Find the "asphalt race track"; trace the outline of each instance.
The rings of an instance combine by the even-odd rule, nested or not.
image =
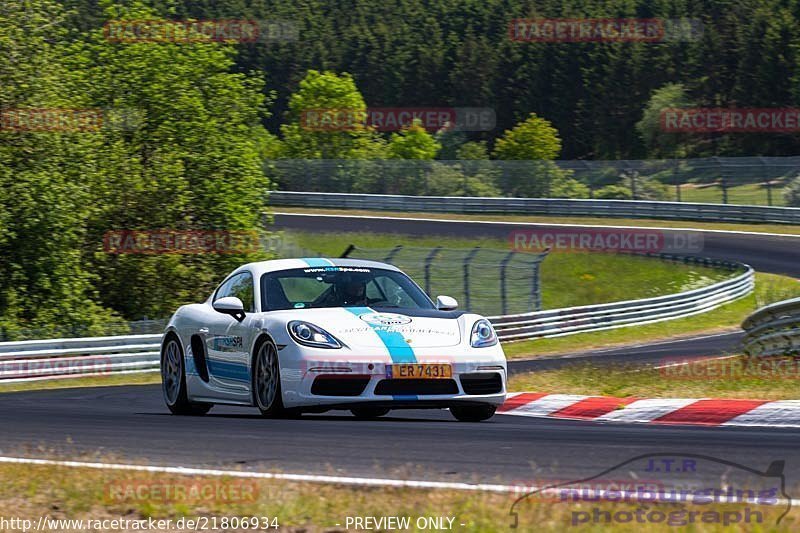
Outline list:
[[[264,420],[252,409],[216,406],[207,417],[171,417],[163,404],[159,385],[9,393],[2,395],[0,415],[0,455],[52,455],[52,450],[62,457],[87,457],[99,452],[101,456],[160,465],[201,466],[277,472],[343,475],[515,484],[540,477],[543,470],[561,479],[585,477],[638,455],[658,452],[706,454],[764,470],[772,460],[786,460],[787,483],[795,485],[800,478],[800,431],[788,429],[687,427],[607,424],[498,415],[486,423],[458,423],[445,411],[396,411],[378,421],[358,421],[343,411],[288,420]],[[360,231],[469,236],[485,235],[504,238],[521,224],[486,224],[347,217],[275,216],[275,228],[314,231]],[[541,360],[510,363],[511,372],[551,368],[583,360],[657,365],[665,358],[700,356],[735,348],[739,332]],[[800,240],[795,238],[706,232],[704,256],[744,261],[760,271],[800,276]]]
[[[275,213],[273,227],[277,230],[298,230],[314,232],[360,232],[393,233],[416,235],[440,235],[466,238],[491,237],[507,240],[511,231],[526,228],[524,223],[486,223],[462,221],[435,220],[435,213],[430,219],[422,220],[391,218],[380,218],[379,214],[370,217],[346,216],[339,215],[329,216]],[[740,261],[751,265],[756,271],[800,277],[800,237],[742,234],[704,231],[703,236],[704,249],[695,255],[708,258]],[[535,224],[537,228],[557,229],[558,226]],[[688,231],[684,230],[672,230],[661,228],[667,231]],[[609,224],[615,223],[610,219]]]
[[[3,396],[0,427],[14,429],[0,435],[0,453],[13,456],[39,444],[72,457],[96,451],[149,464],[251,469],[260,471],[405,478],[441,481],[488,482],[510,484],[523,483],[542,474],[534,466],[561,477],[580,479],[640,454],[657,452],[706,454],[761,468],[778,458],[800,467],[800,450],[797,446],[798,431],[771,430],[767,441],[764,429],[698,428],[611,425],[497,415],[489,423],[458,423],[445,411],[397,411],[378,421],[357,421],[347,413],[327,415],[306,415],[294,420],[264,420],[251,408],[216,407],[205,417],[177,417],[169,415],[162,403],[160,387],[152,385],[10,393]]]

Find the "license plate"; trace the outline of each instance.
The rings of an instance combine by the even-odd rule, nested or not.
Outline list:
[[[452,378],[452,366],[449,364],[395,364],[387,366],[387,378],[392,379],[447,379]]]

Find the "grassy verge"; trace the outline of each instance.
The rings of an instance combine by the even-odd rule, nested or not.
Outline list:
[[[0,517],[31,519],[35,526],[39,518],[83,520],[124,519],[131,520],[196,518],[201,517],[219,521],[223,517],[275,517],[280,531],[335,532],[346,531],[347,517],[409,517],[411,526],[407,531],[425,531],[414,523],[421,517],[444,517],[452,519],[452,531],[489,532],[509,530],[510,520],[509,511],[517,495],[492,493],[351,487],[271,481],[197,477],[60,467],[0,464]],[[518,507],[520,531],[577,531],[634,530],[630,525],[595,523],[573,527],[574,513],[592,513],[595,508],[602,512],[636,511],[640,506],[629,503],[558,503],[530,498]],[[228,497],[200,501],[178,498],[148,497],[156,492],[169,495],[191,486],[222,488]],[[771,531],[793,531],[797,520],[790,514],[779,527],[773,524],[785,507],[779,506],[758,506],[764,526]],[[722,524],[702,523],[699,516],[691,531],[714,532],[726,530]],[[675,531],[674,526],[634,523],[636,531]],[[715,504],[695,507],[700,511],[741,511],[742,507]],[[668,513],[675,510],[674,504],[648,504],[648,508]],[[234,494],[247,495],[234,501],[229,501]],[[246,530],[228,526],[229,531]]]
[[[612,226],[624,226],[670,228],[693,228],[697,229],[752,232],[773,233],[791,235],[800,235],[800,226],[794,225],[743,223],[714,223],[697,221],[610,218],[594,217],[562,217],[519,215],[479,214],[462,214],[419,212],[401,212],[362,210],[332,209],[320,209],[285,207],[277,207],[275,211],[287,213],[324,214],[360,216],[371,216],[413,218],[427,218],[451,220],[470,220],[551,224],[566,224]]]
[[[665,295],[711,284],[731,276],[729,271],[623,254],[579,253],[554,252],[550,254],[541,265],[542,304],[544,309],[551,309]],[[338,256],[352,243],[360,248],[386,250],[368,258],[383,259],[390,249],[397,245],[420,248],[425,250],[405,250],[395,255],[392,261],[422,284],[424,257],[436,246],[465,251],[459,257],[449,260],[445,258],[432,266],[431,294],[449,294],[463,302],[462,266],[460,262],[468,249],[478,247],[508,251],[508,241],[487,238],[475,239],[377,234],[371,233],[322,233],[286,232],[286,238],[305,248],[316,250],[327,255]],[[482,268],[478,265],[471,269],[472,310],[488,316],[499,314],[500,275],[498,267]],[[530,301],[530,268],[520,268],[507,277],[508,313],[525,312],[532,308]],[[496,266],[505,255],[501,252],[492,260]],[[353,257],[366,257],[355,252]]]
[[[679,364],[666,358],[661,365],[665,368],[648,368],[622,365],[609,369],[608,365],[601,368],[590,363],[573,365],[557,370],[537,372],[512,376],[509,383],[509,390],[621,397],[737,398],[771,400],[797,399],[798,391],[799,367],[793,359],[774,359],[766,360],[750,359],[744,356],[735,356],[724,359],[710,360],[698,360]]]
[[[768,205],[768,194],[766,186],[760,182],[729,187],[727,191],[728,203],[742,205]],[[681,186],[681,198],[683,202],[710,203],[723,203],[723,189],[720,185],[702,186]],[[783,196],[784,185],[772,186],[772,201],[774,206],[785,206],[785,200]]]
[[[160,375],[157,371],[148,373],[122,374],[102,376],[80,377],[62,379],[44,380],[28,382],[6,383],[0,382],[0,393],[34,390],[43,390],[69,388],[76,388],[110,386],[125,385],[138,385],[160,383]]]
[[[709,312],[685,318],[661,322],[635,327],[631,327],[545,339],[508,343],[503,347],[508,358],[521,358],[563,353],[570,353],[637,343],[647,343],[674,338],[737,330],[745,318],[756,309],[773,302],[800,296],[800,283],[794,279],[777,275],[756,273],[756,290],[750,295]]]

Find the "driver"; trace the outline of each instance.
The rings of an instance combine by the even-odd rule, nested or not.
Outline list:
[[[368,305],[366,294],[366,284],[364,281],[356,280],[350,280],[343,283],[338,287],[341,301],[341,305],[360,306]]]

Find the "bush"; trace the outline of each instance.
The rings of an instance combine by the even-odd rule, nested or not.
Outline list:
[[[617,185],[609,185],[594,192],[594,197],[598,199],[632,200],[632,193],[630,189],[626,187]]]

